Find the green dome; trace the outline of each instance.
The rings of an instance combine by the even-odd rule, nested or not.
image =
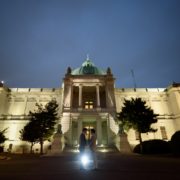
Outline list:
[[[74,75],[105,75],[106,73],[102,70],[98,68],[93,64],[95,63],[90,62],[92,61],[88,59],[84,62],[83,62],[82,66],[79,68],[72,70],[71,74]]]

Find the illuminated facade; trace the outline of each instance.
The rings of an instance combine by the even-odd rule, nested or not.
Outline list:
[[[146,101],[148,106],[152,108],[154,112],[159,114],[158,123],[153,125],[157,130],[157,132],[144,134],[142,135],[143,140],[152,139],[159,139],[170,140],[171,136],[178,130],[180,130],[180,84],[175,83],[166,88],[138,88],[134,89],[124,88],[114,88],[115,79],[114,78],[110,68],[105,71],[98,68],[88,59],[80,66],[82,67],[73,70],[69,67],[65,76],[62,88],[7,88],[2,82],[0,85],[0,130],[8,128],[6,136],[9,140],[5,142],[5,151],[11,149],[15,152],[22,152],[27,145],[28,144],[19,140],[19,132],[28,121],[28,115],[30,110],[32,111],[36,108],[34,104],[38,103],[45,104],[52,99],[56,99],[59,105],[59,120],[57,124],[61,124],[63,133],[65,137],[67,146],[77,146],[80,133],[83,127],[87,127],[88,129],[95,128],[97,133],[97,145],[102,146],[110,146],[114,144],[118,144],[118,125],[115,120],[115,116],[116,112],[120,112],[123,105],[124,99],[129,99],[139,97]],[[128,132],[128,138],[129,142],[132,147],[138,143],[138,137],[133,129]],[[45,149],[52,143],[50,142],[46,142]],[[35,148],[38,149],[39,145],[37,144]],[[90,134],[86,136],[89,138]]]

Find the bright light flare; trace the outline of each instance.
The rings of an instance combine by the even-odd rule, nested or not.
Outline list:
[[[89,161],[89,157],[87,155],[83,155],[81,158],[81,162],[85,167],[87,165]]]

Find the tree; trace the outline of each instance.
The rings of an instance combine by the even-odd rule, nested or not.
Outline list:
[[[5,129],[1,131],[0,132],[0,144],[2,144],[8,139],[4,136],[6,135],[4,135],[8,128]]]
[[[38,142],[38,134],[35,132],[37,132],[37,128],[38,128],[35,124],[34,122],[30,121],[30,123],[29,121],[20,132],[20,139],[31,143],[30,153],[31,152],[32,154],[34,144]]]
[[[171,139],[170,143],[171,141],[171,146],[173,154],[176,155],[180,155],[180,131],[176,131],[172,136]]]
[[[119,119],[120,123],[120,127],[122,127],[124,129],[129,130],[131,127],[139,133],[139,138],[141,150],[143,153],[142,140],[141,134],[144,133],[150,132],[154,132],[157,130],[151,127],[152,124],[157,122],[157,118],[158,114],[154,114],[153,110],[145,105],[147,103],[140,98],[133,98],[130,100],[125,100],[124,102],[124,106],[122,107],[122,111],[119,113],[117,113],[117,118]]]
[[[40,144],[40,153],[43,154],[43,145],[44,141],[49,139],[53,134],[55,129],[55,126],[57,118],[57,111],[58,105],[56,101],[54,100],[52,100],[44,106],[41,104],[36,104],[37,108],[38,109],[33,112],[29,111],[30,119],[29,123],[25,126],[23,130],[20,131],[21,135],[21,138],[26,141],[31,142],[31,146],[33,147],[34,143],[39,142]]]

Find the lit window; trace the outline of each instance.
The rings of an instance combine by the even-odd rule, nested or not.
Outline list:
[[[163,140],[167,140],[168,139],[167,136],[166,130],[164,126],[160,126],[160,129],[162,137]]]
[[[85,109],[93,109],[93,102],[91,101],[86,101],[85,104]]]
[[[135,131],[135,136],[136,140],[139,140],[139,132],[137,131]]]

